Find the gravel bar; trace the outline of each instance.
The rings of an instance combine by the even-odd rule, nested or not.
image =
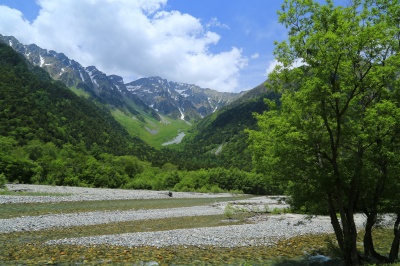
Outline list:
[[[45,243],[50,245],[57,244],[70,244],[83,246],[98,245],[110,245],[132,247],[151,246],[155,247],[178,246],[194,246],[199,247],[210,246],[226,248],[258,246],[271,246],[276,244],[278,240],[304,235],[334,233],[328,216],[311,216],[292,214],[283,214],[281,215],[264,215],[256,216],[249,224],[226,226],[210,227],[187,229],[182,229],[163,231],[130,233],[87,237],[52,240]],[[365,216],[356,213],[355,218],[357,227],[361,229],[365,221]],[[389,215],[384,217],[386,227],[393,221],[393,217]]]
[[[92,245],[105,244],[131,247],[138,246],[152,246],[156,247],[171,246],[199,246],[238,247],[243,246],[274,245],[278,239],[288,238],[300,235],[329,233],[333,232],[329,217],[325,216],[309,216],[294,214],[270,215],[260,214],[251,219],[248,224],[162,231],[132,233],[52,240],[45,243],[50,244],[63,244]],[[199,216],[223,214],[227,203],[222,202],[202,206],[149,210],[110,211],[102,211],[19,217],[7,219],[0,219],[0,233],[44,230],[56,227],[68,227],[86,225],[104,224],[108,223],[152,219],[161,219],[170,217]],[[117,189],[103,189],[72,187],[65,187],[30,185],[8,184],[9,191],[22,191],[69,194],[66,196],[0,196],[1,204],[72,201],[93,200],[142,199],[149,199],[168,198],[168,191],[123,190]],[[264,212],[268,209],[289,207],[284,203],[284,197],[258,197],[249,199],[237,200],[230,203],[241,210],[246,210]],[[173,197],[179,198],[230,197],[234,195],[226,193],[222,194],[173,192]],[[355,220],[358,228],[362,228],[365,218],[362,214],[357,214]],[[393,222],[393,216],[387,215],[383,218],[387,225]]]
[[[324,219],[310,220],[303,223],[298,220],[305,217],[283,215],[286,217],[280,216],[271,216],[267,220],[254,224],[224,226],[204,228],[182,229],[164,231],[132,233],[75,238],[48,241],[46,244],[70,244],[87,246],[104,244],[130,247],[151,246],[155,247],[176,246],[211,246],[228,248],[250,246],[270,246],[276,244],[277,240],[300,235],[311,234],[332,233],[332,228],[328,219]]]
[[[36,185],[20,184],[7,184],[7,188],[9,191],[22,192],[33,192],[57,194],[65,194],[65,196],[26,196],[8,195],[0,196],[0,204],[25,203],[39,203],[77,201],[89,201],[112,200],[146,199],[156,199],[169,198],[168,191],[131,190],[123,189],[90,188],[79,187],[57,186]],[[173,192],[173,198],[206,198],[231,197],[235,195],[228,193],[206,193],[184,192]]]
[[[0,219],[0,233],[6,233],[22,231],[35,231],[47,229],[55,227],[68,227],[89,225],[104,224],[116,222],[121,222],[152,219],[160,219],[173,217],[192,216],[201,216],[222,214],[223,210],[217,207],[205,206],[197,206],[193,207],[188,207],[164,209],[129,211],[104,211],[86,212],[62,214],[53,214],[37,216],[29,216],[6,219]]]

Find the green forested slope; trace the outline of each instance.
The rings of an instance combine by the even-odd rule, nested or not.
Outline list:
[[[114,174],[103,169],[117,164],[119,156],[132,156],[123,160],[127,161],[150,160],[157,157],[156,152],[139,139],[130,137],[120,124],[116,122],[107,109],[76,95],[60,82],[53,81],[44,70],[38,67],[34,67],[7,45],[0,44],[0,174],[4,173],[9,181],[38,182],[44,182],[60,184],[79,184],[84,178],[84,171],[90,167],[94,169],[82,183],[89,185],[96,185],[109,186],[107,179],[101,184],[94,180]],[[103,170],[102,174],[96,173],[101,164]],[[67,182],[68,178],[74,178],[75,182]],[[125,168],[121,170],[121,175],[125,175]],[[120,181],[116,186],[120,186],[124,181]],[[119,171],[117,166],[112,171]],[[54,178],[55,173],[60,176]]]
[[[46,72],[40,68],[31,66],[18,54],[6,45],[0,44],[0,101],[1,105],[0,114],[0,135],[5,136],[11,136],[20,144],[25,144],[32,140],[37,139],[43,142],[52,142],[58,146],[68,143],[75,145],[82,141],[89,150],[95,143],[105,151],[115,154],[133,154],[144,158],[147,147],[138,139],[131,139],[121,126],[115,121],[108,111],[82,98],[78,97],[61,83],[52,81]]]
[[[272,92],[266,91],[264,87],[260,85],[243,96],[231,104],[203,119],[195,125],[184,141],[184,149],[183,153],[185,157],[191,159],[183,161],[186,168],[190,169],[221,166],[226,168],[235,167],[247,171],[251,170],[251,156],[247,151],[247,135],[244,129],[254,129],[256,126],[256,121],[253,115],[255,113],[261,113],[266,110],[267,106],[264,102],[264,98],[274,99],[278,96]],[[248,93],[250,96],[246,97]]]
[[[241,145],[245,142],[243,129],[252,125],[252,121],[247,121],[253,111],[264,109],[261,98],[238,104],[235,108],[222,110],[220,116],[212,116],[196,127],[190,139],[198,142],[197,146],[192,142],[188,142],[186,151],[166,149],[159,151],[150,148],[139,139],[132,138],[119,123],[115,121],[108,108],[102,105],[78,96],[60,82],[52,80],[43,69],[33,66],[8,46],[0,44],[0,188],[5,179],[12,182],[100,187],[122,187],[126,188],[186,191],[218,192],[232,190],[250,193],[273,193],[272,186],[266,177],[239,170],[237,166],[242,162]],[[196,154],[196,150],[215,146],[220,142],[229,142],[229,149],[234,156],[232,166],[228,162],[218,165],[226,159],[211,154],[204,149],[205,154]]]

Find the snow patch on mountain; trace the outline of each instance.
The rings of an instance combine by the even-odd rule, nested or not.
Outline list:
[[[43,57],[42,56],[41,54],[40,56],[40,67],[43,67],[45,63],[45,61]]]
[[[127,85],[126,87],[128,90],[129,91],[134,93],[135,91],[140,89],[142,86],[142,85],[137,86]]]
[[[93,84],[95,84],[98,88],[99,86],[99,85],[95,79],[94,78],[95,74],[94,76],[93,71],[89,70],[86,68],[85,70],[88,74]]]
[[[181,114],[181,115],[180,119],[183,120],[184,120],[185,114],[184,116],[183,109],[179,108],[178,108]]]
[[[85,82],[84,76],[82,74],[80,68],[79,71],[80,77],[82,82]]]
[[[115,86],[122,94],[122,91],[119,85],[116,84]]]

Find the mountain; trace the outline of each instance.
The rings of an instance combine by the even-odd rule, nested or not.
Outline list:
[[[209,89],[204,89],[192,84],[179,83],[170,81],[157,77],[142,78],[132,82],[125,84],[122,77],[115,75],[107,75],[99,70],[94,66],[84,67],[76,61],[70,59],[62,53],[44,49],[34,44],[26,45],[21,44],[17,39],[11,36],[4,36],[0,34],[0,41],[7,44],[18,52],[24,55],[32,64],[42,67],[49,73],[52,78],[62,81],[67,87],[74,87],[86,91],[90,96],[94,97],[101,102],[112,107],[125,109],[133,115],[138,115],[142,109],[157,120],[161,120],[157,113],[176,119],[184,119],[188,121],[198,120],[203,117],[208,115],[228,104],[241,95],[234,93],[220,92]]]
[[[167,142],[174,138],[178,133],[187,131],[191,126],[190,122],[194,122],[218,110],[240,96],[240,94],[230,93],[223,93],[209,89],[203,89],[195,85],[172,82],[156,77],[144,78],[125,84],[122,77],[115,75],[107,75],[99,70],[94,66],[85,67],[61,53],[50,50],[43,49],[34,44],[26,45],[21,44],[17,39],[11,36],[4,36],[0,35],[0,41],[8,45],[26,57],[33,65],[41,67],[47,71],[53,79],[61,81],[78,95],[84,97],[107,107],[118,122],[133,136],[141,138],[154,147],[161,148],[163,143]]]
[[[112,116],[109,110],[86,99],[78,96],[59,81],[55,81],[41,68],[30,63],[23,57],[8,46],[0,43],[0,136],[14,138],[20,145],[24,145],[31,141],[38,140],[43,143],[51,142],[59,147],[66,145],[84,145],[87,150],[95,149],[115,155],[126,154],[135,155],[139,158],[144,159],[150,158],[154,150],[138,138],[131,137],[127,132]]]
[[[17,39],[11,36],[4,36],[0,35],[0,41],[4,42],[18,52],[24,55],[33,65],[41,67],[47,71],[54,80],[59,80],[69,87],[74,87],[84,91],[96,100],[113,108],[118,108],[125,110],[133,115],[138,115],[141,110],[159,120],[161,119],[154,110],[150,108],[134,95],[127,90],[123,81],[122,77],[114,75],[107,75],[99,70],[94,66],[84,67],[76,61],[70,59],[62,53],[58,53],[54,51],[43,49],[34,44],[26,45],[21,44]]]
[[[262,84],[243,94],[233,102],[201,120],[190,129],[181,146],[184,158],[191,158],[182,162],[186,165],[181,167],[191,169],[213,167],[219,166],[228,168],[232,167],[236,167],[243,170],[251,171],[251,156],[247,149],[247,135],[244,129],[255,129],[258,123],[254,117],[254,113],[261,113],[267,110],[265,99],[277,100],[280,96],[266,89],[266,87]]]
[[[148,78],[142,78],[126,84],[127,89],[133,94],[138,96],[143,102],[150,106],[163,115],[169,116],[175,119],[184,119],[188,121],[196,121],[216,111],[239,97],[239,94],[235,93],[220,92],[209,89],[204,89],[192,84],[179,83],[165,80],[159,77],[150,77]]]
[[[234,168],[251,171],[251,156],[247,149],[247,135],[244,129],[254,129],[257,125],[253,114],[264,112],[267,108],[264,102],[265,98],[276,100],[280,96],[268,90],[262,85],[244,93],[238,94],[220,93],[193,85],[171,82],[158,77],[143,78],[125,85],[121,77],[114,75],[106,75],[93,66],[84,68],[78,63],[56,52],[42,49],[34,45],[24,46],[11,37],[7,37],[7,45],[0,44],[0,136],[11,137],[23,145],[35,140],[45,143],[53,143],[59,147],[84,145],[88,151],[97,150],[96,154],[108,153],[118,155],[128,154],[136,156],[142,160],[151,161],[154,165],[161,166],[168,162],[178,165],[182,169],[193,170],[202,168],[207,169],[215,167]],[[161,149],[161,145],[182,131],[186,133],[182,143],[174,146],[173,149]],[[155,139],[161,150],[155,150],[146,144]],[[189,125],[188,120],[197,118],[202,118],[193,125]],[[58,81],[54,81],[48,73],[58,76]],[[24,53],[16,54],[9,46]],[[66,87],[63,83],[70,84],[70,88]]]

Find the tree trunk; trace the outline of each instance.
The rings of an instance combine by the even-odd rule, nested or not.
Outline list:
[[[336,214],[337,210],[334,203],[333,195],[329,193],[328,198],[329,213],[330,215],[331,221],[339,247],[341,251],[342,257],[346,265],[354,265],[352,266],[360,265],[360,261],[359,256],[356,245],[357,235],[357,231],[354,220],[354,213],[350,210],[345,211],[344,207],[339,207],[339,211],[341,219],[341,225]]]
[[[388,174],[387,169],[387,163],[388,165],[387,158],[383,157],[379,158],[378,162],[380,170],[380,177],[377,181],[374,193],[372,196],[372,202],[370,207],[370,211],[364,211],[367,216],[367,219],[365,227],[364,246],[364,250],[366,257],[369,262],[384,262],[388,263],[390,259],[377,253],[374,247],[372,236],[372,230],[374,225],[376,224],[378,212],[378,207],[381,198],[384,192],[386,182]],[[381,151],[382,142],[379,138],[377,141],[377,145]]]
[[[354,219],[354,212],[349,210],[346,213],[346,217],[348,225],[348,235],[347,240],[348,244],[348,252],[350,253],[352,265],[360,265],[361,263],[359,254],[357,250],[357,230]]]
[[[377,253],[374,247],[372,235],[372,230],[377,220],[377,212],[378,211],[374,210],[370,212],[365,212],[366,216],[367,214],[367,219],[365,227],[365,234],[363,242],[364,242],[364,248],[365,256],[368,262],[389,262],[388,258]]]
[[[400,240],[400,227],[399,229],[400,223],[400,213],[398,213],[397,216],[397,218],[394,225],[394,237],[391,248],[389,258],[390,262],[393,262],[398,259],[399,248]]]

